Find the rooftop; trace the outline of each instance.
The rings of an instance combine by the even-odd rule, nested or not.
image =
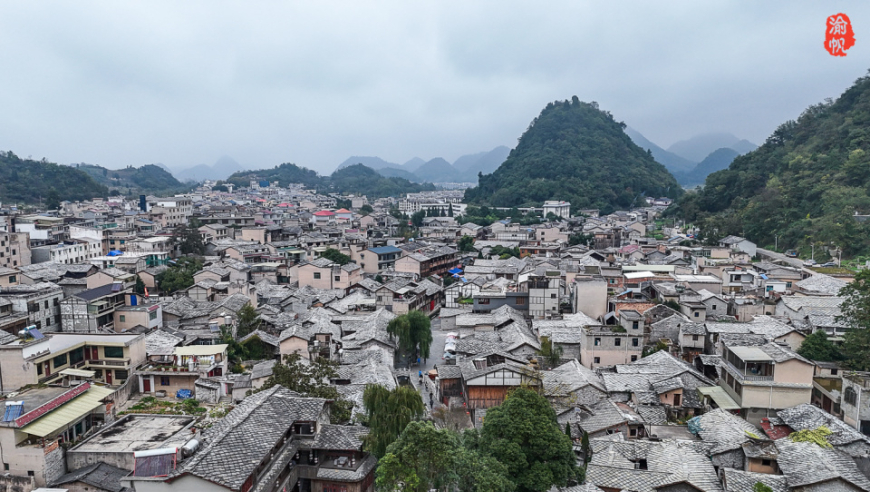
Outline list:
[[[99,431],[74,448],[69,452],[124,453],[168,447],[180,447],[193,437],[192,433],[187,429],[195,422],[194,418],[188,416],[131,414],[123,417],[111,425]]]

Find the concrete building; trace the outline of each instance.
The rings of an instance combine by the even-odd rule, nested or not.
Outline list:
[[[360,265],[365,273],[373,274],[377,274],[386,270],[394,268],[396,261],[400,258],[403,253],[401,249],[394,246],[383,246],[368,249],[360,253],[361,258]]]
[[[29,234],[25,232],[10,232],[2,231],[0,234],[0,267],[9,268],[16,268],[22,266],[30,265],[32,261],[31,256],[30,241]]]
[[[91,259],[102,256],[102,246],[100,242],[89,240],[72,240],[72,239],[60,243],[34,247],[32,250],[32,263],[52,262],[66,264],[73,264],[86,262]]]
[[[618,364],[628,364],[641,358],[643,346],[643,333],[629,333],[622,328],[616,329],[610,326],[590,326],[583,329],[583,340],[581,344],[581,363],[586,367],[592,369],[599,367],[614,366]]]
[[[9,286],[0,289],[0,301],[4,300],[11,303],[13,313],[27,314],[29,325],[33,325],[42,332],[57,332],[61,330],[61,322],[60,303],[64,296],[62,288],[52,282],[42,282],[34,284]]]

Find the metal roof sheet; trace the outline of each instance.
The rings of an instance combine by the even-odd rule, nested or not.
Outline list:
[[[223,352],[227,349],[228,345],[224,344],[220,344],[218,345],[192,345],[180,347],[176,347],[174,351],[174,355],[183,356],[203,356],[219,354]]]
[[[91,386],[88,391],[22,428],[22,432],[40,437],[45,437],[54,433],[73,423],[102,405],[101,400],[113,393],[112,389],[96,386]]]

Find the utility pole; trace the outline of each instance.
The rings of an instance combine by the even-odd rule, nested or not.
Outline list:
[[[814,260],[814,244],[811,244],[811,259]]]
[[[778,235],[775,235],[775,251],[779,252],[778,251]]]

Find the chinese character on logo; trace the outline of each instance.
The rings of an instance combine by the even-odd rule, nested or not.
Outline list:
[[[846,51],[855,45],[855,39],[850,20],[846,14],[838,13],[827,18],[826,34],[825,39],[825,48],[832,56],[846,56]]]

